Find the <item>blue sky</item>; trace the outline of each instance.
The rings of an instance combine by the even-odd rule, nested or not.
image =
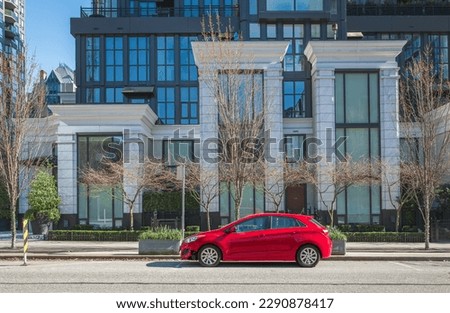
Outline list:
[[[35,61],[41,68],[49,73],[61,63],[65,63],[75,70],[75,40],[70,33],[70,17],[80,17],[80,7],[91,7],[91,0],[26,0],[26,43],[30,54],[35,56]]]

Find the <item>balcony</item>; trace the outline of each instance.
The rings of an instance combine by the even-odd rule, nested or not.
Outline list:
[[[13,10],[17,8],[18,6],[18,0],[6,0],[4,1],[5,5],[5,9],[8,9]]]
[[[13,24],[17,22],[18,21],[18,17],[16,13],[13,10],[7,9],[4,10],[5,22],[9,24]]]
[[[438,15],[450,15],[450,3],[423,4],[415,3],[409,4],[362,4],[347,4],[347,16],[392,16],[394,15],[399,16],[412,16],[425,15],[429,16]]]
[[[146,9],[138,8],[133,9],[127,8],[91,8],[81,7],[80,18],[94,17],[105,17],[109,18],[126,17],[200,17],[206,15],[219,15],[223,17],[232,17],[239,16],[239,6],[235,5],[236,6],[195,6],[179,8],[166,7],[150,8],[144,8]]]
[[[17,35],[18,37],[19,32],[18,28],[15,26],[11,25],[7,25],[5,28],[5,37],[11,39],[15,39]]]

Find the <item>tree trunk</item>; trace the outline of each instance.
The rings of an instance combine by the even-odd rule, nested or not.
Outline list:
[[[211,230],[211,226],[210,217],[209,207],[207,207],[205,208],[206,214],[206,218],[207,230],[209,231]]]
[[[134,203],[132,203],[132,205],[131,203],[129,207],[130,209],[130,230],[133,231],[134,229],[134,218],[133,214],[134,208]]]
[[[13,202],[10,204],[11,230],[11,249],[14,249],[16,246],[16,208],[14,204],[13,205],[14,201],[10,201]]]
[[[398,232],[399,232],[400,221],[401,217],[401,207],[399,207],[398,209],[397,207],[396,214],[396,220],[395,231]]]
[[[424,229],[425,237],[425,248],[427,251],[430,247],[430,207],[431,203],[430,198],[427,194],[425,197],[424,210],[425,216],[424,221],[425,231]]]

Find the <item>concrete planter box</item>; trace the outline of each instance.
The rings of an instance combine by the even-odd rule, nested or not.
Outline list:
[[[179,255],[179,248],[181,244],[182,240],[160,240],[147,239],[143,240],[139,240],[139,254],[142,255]]]
[[[346,253],[346,241],[344,240],[332,240],[333,246],[332,251],[332,255],[345,255]]]

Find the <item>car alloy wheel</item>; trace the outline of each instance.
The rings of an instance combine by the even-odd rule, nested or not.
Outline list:
[[[209,245],[201,248],[199,252],[199,256],[198,258],[199,262],[202,266],[211,267],[217,266],[220,262],[221,256],[220,257],[220,252],[218,248],[214,246]]]
[[[316,266],[319,261],[320,257],[320,256],[319,252],[317,248],[311,245],[307,245],[300,248],[297,253],[297,263],[302,267],[312,267]]]

